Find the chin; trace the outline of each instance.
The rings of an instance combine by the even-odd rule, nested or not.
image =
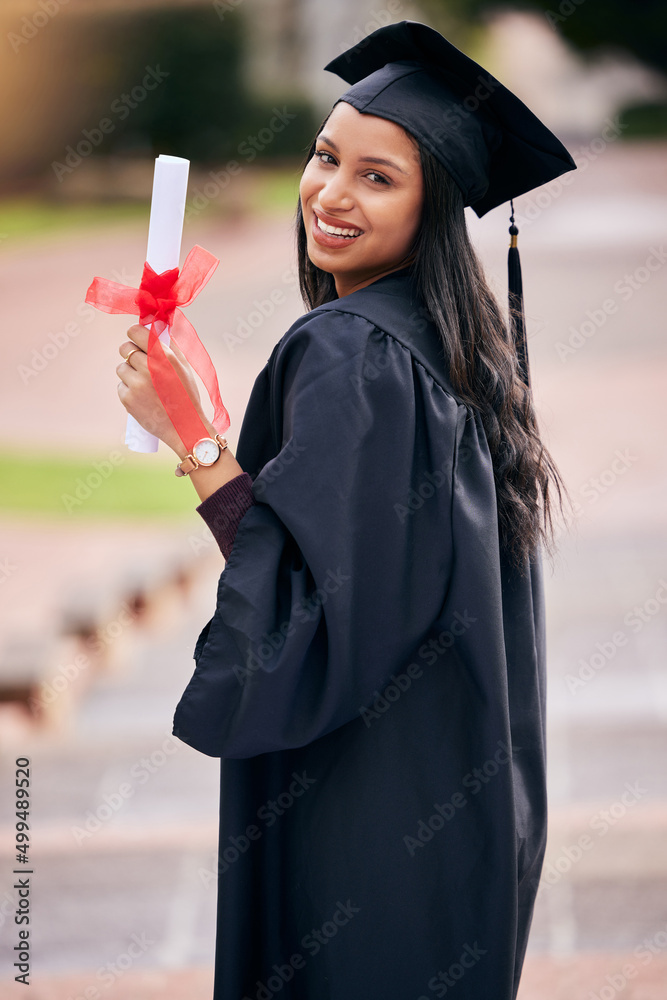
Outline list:
[[[307,255],[312,264],[319,269],[326,272],[331,273],[330,264],[326,259],[322,259],[321,255],[318,253],[319,247],[312,248],[308,245],[307,250]]]
[[[307,243],[307,254],[312,264],[319,269],[328,273],[332,273],[332,264],[331,257],[326,254],[319,245],[309,239]]]

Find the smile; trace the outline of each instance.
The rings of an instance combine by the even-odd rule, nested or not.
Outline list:
[[[313,240],[323,248],[332,249],[343,249],[351,246],[365,231],[350,227],[336,227],[326,223],[313,211],[311,231]]]
[[[346,238],[353,238],[361,235],[363,231],[358,229],[336,228],[325,223],[318,217],[316,216],[317,225],[320,230],[330,235]]]

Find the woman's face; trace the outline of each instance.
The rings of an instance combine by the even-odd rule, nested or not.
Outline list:
[[[399,125],[373,115],[361,113],[342,100],[336,105],[317,139],[316,152],[306,166],[300,183],[300,195],[309,258],[315,266],[333,275],[339,298],[402,266],[419,229],[423,196],[423,180],[418,148],[406,131]],[[337,229],[349,232],[341,236],[330,231]]]

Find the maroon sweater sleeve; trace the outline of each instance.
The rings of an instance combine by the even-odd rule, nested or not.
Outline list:
[[[229,557],[237,529],[242,518],[249,508],[256,503],[252,490],[252,480],[248,473],[244,472],[219,488],[196,508],[210,529],[226,561]]]

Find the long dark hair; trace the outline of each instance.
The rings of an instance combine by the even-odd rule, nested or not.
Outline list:
[[[521,569],[541,540],[550,556],[554,554],[553,492],[557,496],[559,508],[563,514],[563,497],[570,498],[556,466],[539,435],[531,393],[521,374],[513,338],[489,285],[468,234],[461,191],[443,166],[410,134],[420,154],[424,185],[424,198],[421,225],[414,244],[407,256],[425,311],[438,330],[448,359],[450,380],[460,399],[480,413],[493,463],[501,544],[514,564]],[[299,201],[295,221],[300,289],[305,305],[310,309],[337,297],[333,275],[314,266],[308,255],[305,228]],[[309,162],[316,148],[316,136],[304,161]]]

